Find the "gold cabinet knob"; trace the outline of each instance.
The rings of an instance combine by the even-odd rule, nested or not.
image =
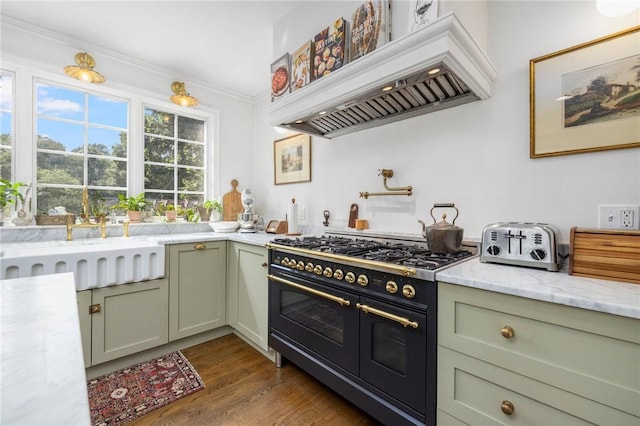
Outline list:
[[[368,278],[366,275],[362,274],[360,276],[359,274],[357,281],[360,286],[365,287],[368,285]]]
[[[513,414],[515,409],[514,404],[507,400],[504,400],[501,405],[501,409],[504,414],[509,416]]]
[[[305,270],[308,272],[313,272],[314,268],[314,267],[313,263],[309,262],[308,262],[305,267]]]
[[[392,281],[388,281],[386,284],[386,291],[389,293],[394,294],[398,292],[398,286],[396,282]]]
[[[313,270],[315,274],[320,275],[322,275],[323,269],[321,265],[316,265]]]
[[[345,274],[345,279],[348,283],[353,284],[356,280],[355,274],[352,272],[347,272],[346,276]]]
[[[509,339],[513,337],[514,337],[514,331],[512,328],[512,327],[505,325],[501,330],[501,335],[505,338]]]
[[[203,243],[197,243],[194,245],[194,249],[197,250],[201,250],[206,249],[206,245]]]
[[[263,267],[267,267],[268,265],[268,263],[266,262],[262,262],[261,266]]]
[[[336,269],[333,275],[334,278],[338,280],[342,280],[344,276],[344,274],[342,270],[340,269]]]
[[[324,276],[329,278],[332,277],[333,273],[333,272],[332,268],[328,267],[327,267],[323,270],[323,274]]]
[[[415,293],[415,289],[412,285],[408,285],[408,284],[403,286],[402,291],[403,296],[408,297],[406,298],[411,298],[415,297],[416,291]]]

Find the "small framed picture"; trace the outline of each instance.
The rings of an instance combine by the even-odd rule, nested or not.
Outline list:
[[[276,185],[311,181],[311,136],[303,134],[297,134],[274,142],[274,184]]]

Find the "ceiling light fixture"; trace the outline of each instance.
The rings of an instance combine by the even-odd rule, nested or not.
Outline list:
[[[190,95],[186,90],[185,83],[178,81],[174,81],[171,85],[171,90],[175,93],[170,98],[171,102],[183,106],[188,107],[192,107],[198,105],[199,103],[198,99]]]
[[[626,15],[630,13],[636,9],[640,8],[640,0],[596,0],[596,8],[600,14],[606,17],[620,17]]]
[[[75,61],[77,65],[64,66],[64,72],[71,77],[87,82],[94,83],[102,83],[106,81],[105,77],[93,69],[96,64],[94,58],[86,52],[80,52],[75,55]]]

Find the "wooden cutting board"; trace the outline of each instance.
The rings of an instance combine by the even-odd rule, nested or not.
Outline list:
[[[223,221],[237,221],[237,214],[243,212],[241,197],[241,193],[237,191],[238,181],[234,179],[231,182],[232,190],[224,195],[222,200],[223,208]]]
[[[570,257],[569,274],[618,281],[640,284],[640,231],[609,230],[572,228],[570,239]]]

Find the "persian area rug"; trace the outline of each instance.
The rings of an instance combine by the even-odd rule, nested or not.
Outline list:
[[[88,393],[92,426],[114,426],[121,425],[188,395],[192,394],[205,388],[204,383],[195,369],[179,350],[171,353],[88,381]]]

